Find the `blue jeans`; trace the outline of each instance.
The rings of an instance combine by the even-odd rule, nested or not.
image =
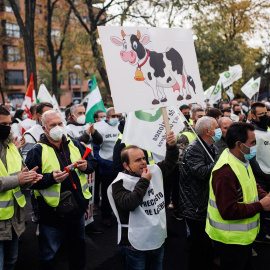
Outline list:
[[[68,251],[69,269],[79,270],[80,269],[84,269],[85,263],[85,220],[84,215],[81,218],[70,222],[68,222],[61,227],[53,227],[42,224],[40,224],[39,245],[39,261],[40,269],[48,270],[49,269],[56,269],[54,262],[54,257],[62,242],[65,237],[68,243]]]
[[[163,268],[164,247],[163,244],[160,248],[153,250],[142,251],[134,249],[133,247],[127,246],[119,246],[119,250],[123,257],[124,257],[126,264],[126,270],[162,270]]]
[[[14,230],[12,228],[12,240],[10,240],[0,241],[0,270],[11,270],[15,268],[16,260],[17,262],[18,252],[18,238]]]

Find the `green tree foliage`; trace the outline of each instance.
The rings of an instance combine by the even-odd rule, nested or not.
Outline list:
[[[202,9],[198,16],[193,19],[193,29],[196,36],[195,45],[202,82],[205,90],[216,83],[219,77],[219,73],[228,70],[229,66],[240,64],[243,69],[243,77],[234,84],[234,92],[244,97],[240,89],[245,83],[254,73],[256,69],[260,64],[262,49],[260,48],[255,49],[247,45],[246,41],[255,31],[263,28],[268,20],[265,14],[270,5],[269,1],[258,0],[254,1],[241,0],[237,1],[227,0],[213,0],[209,6]]]

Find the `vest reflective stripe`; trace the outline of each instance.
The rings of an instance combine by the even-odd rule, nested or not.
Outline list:
[[[180,135],[185,135],[188,139],[189,143],[191,143],[195,138],[196,140],[196,136],[193,132],[187,131],[184,132]]]
[[[231,168],[235,174],[239,181],[243,194],[243,202],[238,202],[241,203],[248,204],[253,203],[258,201],[258,194],[255,180],[250,164],[248,167],[248,173],[245,166],[241,162],[236,159],[225,149],[221,155],[212,172],[209,185],[210,189],[206,224],[206,231],[211,239],[227,244],[247,245],[252,243],[256,237],[259,230],[259,213],[250,218],[235,220],[223,220],[221,216],[217,207],[215,197],[212,186],[212,178],[213,172],[221,168],[223,165],[228,164]]]
[[[212,207],[217,208],[216,203],[214,200],[209,199],[209,203]],[[253,201],[248,203],[248,204],[253,203],[259,201],[258,197],[255,197],[257,198]]]
[[[147,151],[148,163],[151,164],[155,164],[155,162],[153,158],[152,153],[149,151]],[[118,139],[122,140],[123,135],[124,134],[120,133],[115,143],[116,143]],[[126,147],[130,145],[126,143],[125,144]]]
[[[3,192],[0,193],[0,220],[6,220],[11,218],[14,214],[14,197],[20,207],[24,207],[26,203],[25,197],[22,193],[19,185],[17,188]],[[13,174],[17,174],[21,170],[22,164],[22,159],[16,147],[13,143],[9,143],[6,152],[6,154],[7,170],[3,163],[1,159],[0,162],[0,176],[9,176]]]
[[[60,164],[53,148],[43,143],[39,143],[42,147],[42,173],[50,173],[55,170],[60,170]],[[57,207],[59,203],[61,187],[61,183],[53,185],[46,189],[42,190],[35,190],[35,197],[41,195],[49,206],[53,207]],[[85,199],[90,199],[92,195],[89,190],[87,180],[84,173],[79,174],[78,169],[74,169],[79,178],[83,195]],[[68,146],[70,153],[70,158],[72,163],[80,159],[81,159],[81,154],[79,150],[68,137],[67,139],[69,142]]]
[[[4,208],[9,207],[14,205],[14,201],[12,200],[8,201],[0,201],[0,208]]]
[[[38,190],[40,194],[44,197],[53,197],[51,198],[55,197],[58,198],[60,195],[59,191],[52,191],[48,190],[44,189],[46,190]]]
[[[82,188],[83,192],[86,191],[89,186],[88,187],[88,183],[84,184]]]
[[[22,196],[24,195],[22,194],[21,190],[19,190],[15,192],[14,195],[16,198],[17,199],[18,199]]]
[[[246,224],[229,224],[217,222],[213,220],[209,217],[209,213],[207,213],[207,217],[209,222],[211,226],[220,230],[229,231],[244,231],[246,232],[251,230],[257,227],[258,227],[259,223],[258,225],[259,221],[257,220],[256,220],[250,223]]]

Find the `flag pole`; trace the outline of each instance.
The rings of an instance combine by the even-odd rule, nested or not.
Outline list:
[[[190,124],[186,119],[181,111],[179,109],[182,119],[185,119],[186,122],[190,128],[196,136],[198,140],[201,144],[204,149],[209,156],[213,163],[214,161],[214,160],[208,151],[205,146],[202,142],[201,140],[193,128]]]

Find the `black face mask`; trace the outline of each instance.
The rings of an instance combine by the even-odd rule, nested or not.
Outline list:
[[[190,118],[190,117],[189,113],[188,115],[184,115],[187,121],[188,123]]]
[[[256,121],[257,126],[263,129],[267,130],[267,129],[269,122],[269,117],[266,115],[264,115],[260,117],[259,116],[260,122],[258,122]]]
[[[242,111],[234,111],[234,114],[239,115],[241,112]]]
[[[0,125],[0,140],[4,140],[7,139],[10,133],[11,128],[10,126]]]

